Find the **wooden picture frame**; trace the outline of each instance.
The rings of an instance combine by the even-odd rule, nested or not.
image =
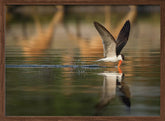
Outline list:
[[[108,120],[119,121],[165,121],[165,88],[165,62],[165,12],[165,1],[163,0],[123,0],[94,0],[46,0],[48,1],[42,0],[1,0],[0,3],[0,120],[3,121],[23,121],[21,120],[28,121],[50,121],[59,120],[74,121],[81,120],[87,121],[92,120],[105,120],[110,121]],[[53,5],[51,4],[70,5],[108,5],[106,4],[115,5],[132,5],[130,4],[137,5],[159,5],[161,10],[161,28],[161,47],[160,51],[161,55],[161,63],[160,61],[161,69],[161,76],[160,74],[161,79],[161,83],[160,100],[161,100],[160,105],[160,116],[142,117],[112,116],[85,116],[81,117],[81,116],[76,117],[72,116],[55,116],[51,117],[47,116],[6,116],[5,113],[5,6],[8,5]]]

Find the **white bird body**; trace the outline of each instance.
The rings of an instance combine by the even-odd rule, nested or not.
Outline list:
[[[116,62],[120,60],[121,60],[122,56],[121,58],[121,55],[118,56],[108,57],[97,60],[97,61],[110,62]]]
[[[102,61],[107,62],[111,61],[109,62],[117,62],[118,60],[118,58],[116,57],[106,57],[108,58],[103,58],[96,61]]]

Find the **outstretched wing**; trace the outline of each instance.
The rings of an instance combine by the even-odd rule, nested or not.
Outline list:
[[[97,22],[94,22],[94,24],[101,37],[103,42],[104,52],[104,56],[107,57],[111,57],[116,56],[116,42],[114,38],[108,30],[102,25]]]
[[[120,32],[116,41],[117,42],[116,53],[118,55],[119,55],[122,49],[126,44],[127,43],[130,31],[130,22],[131,21],[127,20],[124,25]]]

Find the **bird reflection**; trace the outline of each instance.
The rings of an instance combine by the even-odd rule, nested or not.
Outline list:
[[[118,94],[117,94],[121,100],[126,106],[130,108],[131,106],[131,104],[130,99],[131,95],[129,87],[125,81],[124,80],[124,73],[122,76],[121,82],[120,80],[119,82],[117,78],[117,89]]]
[[[121,69],[119,69],[119,73],[113,72],[109,72],[99,73],[98,75],[104,76],[102,92],[102,96],[99,102],[96,106],[97,113],[99,112],[111,102],[115,97],[116,96],[118,96],[121,101],[128,107],[129,110],[131,106],[130,95],[131,95],[130,92],[129,86],[127,84],[124,80],[124,73],[122,73]]]

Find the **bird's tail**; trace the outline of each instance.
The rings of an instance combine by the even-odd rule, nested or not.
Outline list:
[[[98,62],[103,60],[101,59],[97,60],[93,62]]]

